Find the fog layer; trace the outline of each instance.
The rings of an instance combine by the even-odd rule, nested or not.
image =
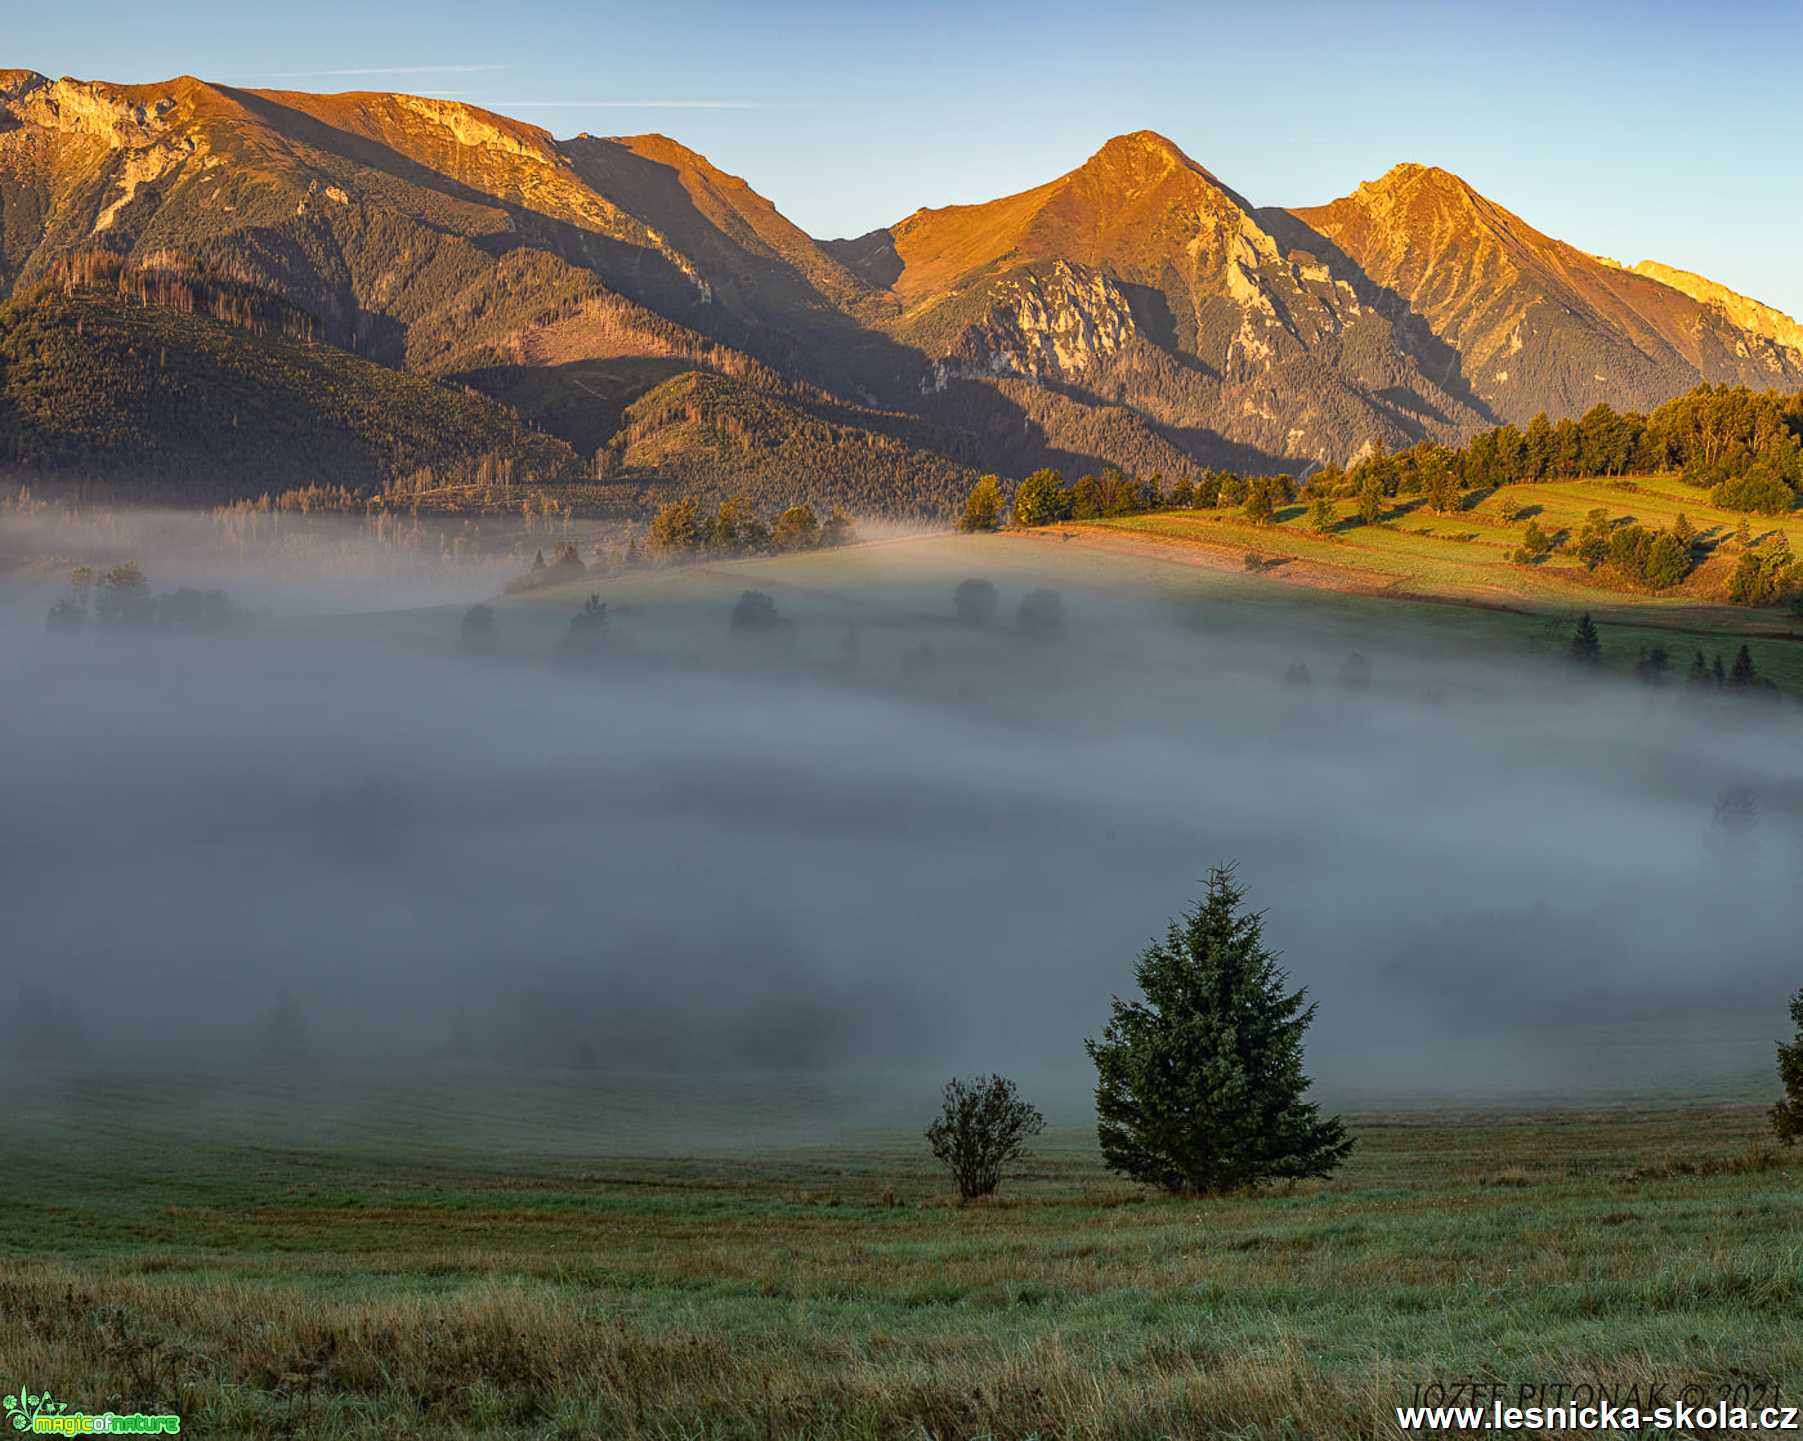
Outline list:
[[[1082,1050],[1148,939],[1194,899],[1211,864],[1232,862],[1292,975],[1320,1004],[1309,1061],[1329,1101],[1748,1094],[1764,1082],[1797,962],[1799,745],[1792,706],[1662,686],[1586,681],[1567,667],[1386,604],[1349,605],[1266,583],[1142,565],[1004,537],[869,545],[830,554],[602,579],[501,603],[493,568],[362,585],[374,612],[345,618],[342,573],[260,589],[254,553],[225,573],[198,542],[135,554],[156,591],[222,579],[247,614],[220,631],[142,625],[47,633],[55,576],[9,584],[0,615],[0,722],[6,738],[0,874],[9,993],[33,1007],[10,1056],[93,1066],[473,1065],[651,1071],[1011,1069],[1079,1095],[1088,1075]],[[558,657],[559,642],[591,589],[607,603],[606,644]],[[952,589],[967,575],[992,579],[1001,604],[983,625],[955,619]],[[1063,630],[1033,635],[1015,617],[1034,587],[1060,592]],[[735,631],[728,617],[747,588],[772,597],[780,624]],[[493,637],[466,643],[465,605],[494,604]]]

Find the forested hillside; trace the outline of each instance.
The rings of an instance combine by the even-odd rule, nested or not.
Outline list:
[[[565,443],[526,428],[515,415],[482,397],[372,364],[336,347],[277,334],[267,336],[202,315],[91,292],[49,293],[0,308],[0,461],[20,474],[49,476],[166,503],[226,500],[308,485],[323,477],[371,489],[420,467],[477,464],[521,482],[576,479],[585,468]]]

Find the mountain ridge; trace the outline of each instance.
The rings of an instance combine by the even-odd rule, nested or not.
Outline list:
[[[743,179],[667,135],[567,137],[461,101],[370,91],[334,94],[232,88],[185,76],[153,85],[123,86],[0,70],[0,294],[17,304],[54,265],[93,249],[136,262],[171,254],[314,316],[318,339],[433,382],[488,390],[585,454],[652,454],[620,437],[630,406],[686,366],[733,382],[688,386],[683,404],[761,414],[744,385],[783,405],[831,409],[836,446],[865,424],[878,451],[908,414],[911,438],[956,467],[1040,464],[1295,467],[1428,440],[1452,443],[1497,420],[1577,414],[1597,400],[1644,409],[1700,381],[1803,386],[1803,357],[1778,311],[1687,272],[1619,268],[1544,234],[1445,169],[1409,162],[1321,207],[1257,207],[1167,137],[1145,129],[1114,137],[1065,174],[994,201],[922,209],[860,238],[815,240]],[[701,422],[665,432],[664,457],[686,436],[718,433]],[[942,495],[947,476],[923,458],[921,486]],[[885,471],[905,490],[908,467],[892,460]]]

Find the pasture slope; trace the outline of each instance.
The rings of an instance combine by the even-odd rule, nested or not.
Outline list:
[[[1297,587],[1379,599],[1439,602],[1518,615],[1532,628],[1553,617],[1569,623],[1588,610],[1617,642],[1604,648],[1606,661],[1631,668],[1644,645],[1665,644],[1680,675],[1697,648],[1709,654],[1750,641],[1761,669],[1787,689],[1803,690],[1803,624],[1789,607],[1745,608],[1727,603],[1727,581],[1742,551],[1737,535],[1742,515],[1710,505],[1706,495],[1671,475],[1652,478],[1555,480],[1471,493],[1454,514],[1434,515],[1420,497],[1391,498],[1379,525],[1360,525],[1352,499],[1335,500],[1336,527],[1326,535],[1315,533],[1304,502],[1279,507],[1270,524],[1253,524],[1236,507],[1164,512],[1048,527],[1022,536],[1165,562],[1244,572],[1250,555],[1262,561],[1261,576]],[[1614,582],[1606,568],[1588,572],[1574,552],[1588,512],[1604,508],[1612,522],[1663,531],[1684,515],[1698,532],[1696,568],[1683,584],[1658,594]],[[1782,517],[1746,516],[1754,547],[1783,537],[1803,555],[1803,511]],[[1559,546],[1535,565],[1512,559],[1531,520]],[[1512,521],[1502,517],[1506,501],[1520,508]]]

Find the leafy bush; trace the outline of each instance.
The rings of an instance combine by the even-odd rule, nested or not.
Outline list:
[[[1022,631],[1035,638],[1049,638],[1061,632],[1065,623],[1063,602],[1057,591],[1041,588],[1029,592],[1022,600],[1017,613],[1017,622]]]
[[[1795,507],[1796,493],[1778,472],[1777,468],[1762,461],[1756,461],[1749,469],[1739,475],[1714,486],[1710,493],[1711,502],[1720,508],[1773,516],[1785,514]]]
[[[780,616],[771,597],[763,592],[747,590],[741,594],[733,609],[731,616],[731,627],[737,631],[767,631],[787,625],[787,621]]]
[[[955,589],[953,600],[955,614],[961,623],[974,626],[984,625],[993,620],[999,608],[1000,598],[996,587],[986,579],[970,578],[961,582]]]
[[[964,1200],[993,1194],[999,1183],[1002,1166],[1026,1154],[1025,1142],[1043,1130],[1043,1113],[1020,1097],[1016,1083],[1000,1074],[950,1080],[945,1087],[942,1114],[929,1125],[925,1133],[933,1154],[951,1173]]]

